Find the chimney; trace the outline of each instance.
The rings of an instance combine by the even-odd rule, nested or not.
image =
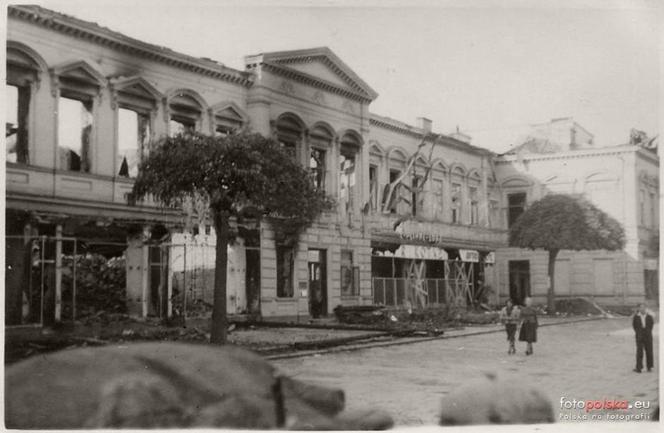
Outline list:
[[[421,129],[426,133],[431,133],[432,131],[432,120],[429,119],[424,117],[418,117],[416,120],[416,126],[420,129]]]

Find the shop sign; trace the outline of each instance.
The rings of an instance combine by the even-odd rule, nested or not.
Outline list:
[[[479,262],[479,252],[475,250],[466,250],[460,249],[459,251],[459,255],[461,259],[461,261],[466,262],[472,262],[474,263]]]
[[[382,255],[388,257],[392,256],[399,258],[417,259],[440,260],[447,260],[448,256],[446,251],[440,248],[429,246],[401,245],[393,254],[386,250]]]
[[[494,264],[495,262],[495,252],[489,252],[485,257],[484,262],[488,264]]]

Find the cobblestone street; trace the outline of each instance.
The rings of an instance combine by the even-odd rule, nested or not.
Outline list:
[[[558,422],[579,423],[571,417],[585,415],[583,410],[567,410],[561,408],[561,398],[583,400],[625,399],[631,403],[637,400],[650,401],[650,409],[642,411],[631,410],[627,413],[650,413],[658,398],[659,351],[657,325],[654,332],[655,368],[652,373],[634,373],[635,357],[634,335],[628,318],[616,318],[545,327],[540,328],[534,356],[525,357],[525,343],[517,343],[518,355],[508,356],[504,333],[497,333],[431,341],[415,344],[376,348],[274,361],[275,365],[287,374],[325,385],[341,387],[345,390],[349,407],[374,407],[386,410],[394,416],[397,425],[437,425],[440,402],[443,396],[470,379],[481,377],[484,372],[495,372],[500,376],[531,383],[550,396]]]

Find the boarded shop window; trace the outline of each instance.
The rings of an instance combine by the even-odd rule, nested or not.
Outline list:
[[[118,154],[117,159],[118,175],[125,177],[135,177],[138,173],[138,165],[143,155],[143,151],[146,147],[150,136],[149,116],[129,109],[120,108],[118,112]]]
[[[294,251],[292,247],[277,246],[276,250],[277,268],[277,297],[293,297],[294,293],[293,283],[294,263]]]
[[[520,215],[524,212],[526,203],[526,193],[513,193],[508,195],[508,227],[511,227],[516,221]]]
[[[346,297],[353,297],[359,295],[359,267],[353,267],[353,253],[349,250],[341,250],[341,296]]]
[[[64,170],[89,173],[90,169],[89,158],[90,144],[93,121],[92,106],[93,104],[91,99],[73,99],[65,97],[60,97],[58,105],[58,145],[59,167]]]

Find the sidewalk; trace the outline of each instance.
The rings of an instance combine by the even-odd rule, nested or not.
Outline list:
[[[266,322],[264,326],[240,324],[231,325],[228,335],[228,342],[261,353],[269,359],[279,359],[309,356],[325,353],[358,350],[364,348],[407,344],[490,333],[505,332],[501,324],[469,325],[444,329],[438,334],[398,327],[392,330],[379,330],[375,327],[349,326],[329,321],[308,324],[270,323]],[[167,327],[155,322],[140,321],[82,324],[54,331],[37,328],[5,328],[5,363],[11,363],[38,353],[84,346],[95,346],[136,341],[177,341],[205,345],[209,340],[209,319],[190,320],[185,327]],[[541,327],[582,321],[603,319],[603,316],[573,316],[561,318],[542,317],[540,321]]]

